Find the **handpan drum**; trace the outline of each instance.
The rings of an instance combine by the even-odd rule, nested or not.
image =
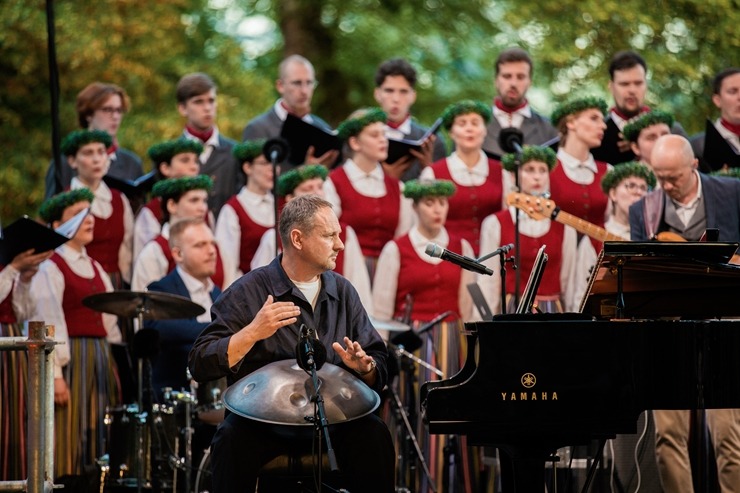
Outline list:
[[[304,426],[313,426],[314,404],[311,399],[314,394],[313,382],[311,376],[299,367],[294,360],[281,360],[269,364],[244,377],[229,387],[223,395],[224,405],[231,411],[243,417],[275,425]],[[326,417],[330,425],[348,421],[362,417],[374,411],[380,405],[380,397],[360,379],[351,373],[333,364],[327,363],[318,371],[319,391],[323,398]]]

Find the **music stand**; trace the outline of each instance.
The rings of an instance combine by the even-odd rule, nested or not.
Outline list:
[[[546,245],[542,245],[538,251],[537,255],[534,262],[533,267],[515,312],[516,314],[530,313],[532,309],[536,296],[538,288],[542,278],[549,256],[545,253]]]

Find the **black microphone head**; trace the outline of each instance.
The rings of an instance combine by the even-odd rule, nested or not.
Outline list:
[[[273,138],[266,141],[263,147],[263,155],[269,160],[277,162],[282,162],[286,159],[289,152],[289,144],[285,139],[279,137]]]
[[[300,337],[295,351],[295,355],[298,366],[306,372],[310,372],[310,367],[309,360],[312,354],[317,372],[327,360],[327,350],[323,343],[318,339],[314,337],[314,331],[306,328],[302,323],[300,331]]]
[[[152,358],[158,354],[160,347],[159,333],[156,329],[148,328],[142,328],[135,333],[133,341],[133,355],[137,358]]]
[[[516,144],[521,148],[523,144],[523,134],[521,130],[515,127],[502,128],[499,134],[499,144],[503,151],[509,153],[513,153],[518,151]]]

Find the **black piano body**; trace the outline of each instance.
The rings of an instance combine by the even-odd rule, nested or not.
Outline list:
[[[543,491],[543,462],[559,447],[613,437],[618,433],[634,433],[640,412],[651,409],[740,408],[740,321],[718,319],[719,315],[739,316],[740,267],[697,259],[695,255],[654,254],[607,243],[591,282],[583,313],[504,315],[490,321],[465,324],[469,351],[461,372],[446,380],[425,383],[420,391],[421,414],[431,434],[466,434],[470,444],[497,446],[513,457],[516,491]],[[618,311],[624,318],[617,320],[612,318]],[[679,305],[671,305],[670,299],[678,300]]]

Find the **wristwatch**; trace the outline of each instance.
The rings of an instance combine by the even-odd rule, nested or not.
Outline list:
[[[356,370],[356,372],[359,376],[363,376],[367,375],[373,371],[374,370],[375,370],[377,365],[375,359],[371,360],[371,366],[369,370],[365,372],[361,372]]]

